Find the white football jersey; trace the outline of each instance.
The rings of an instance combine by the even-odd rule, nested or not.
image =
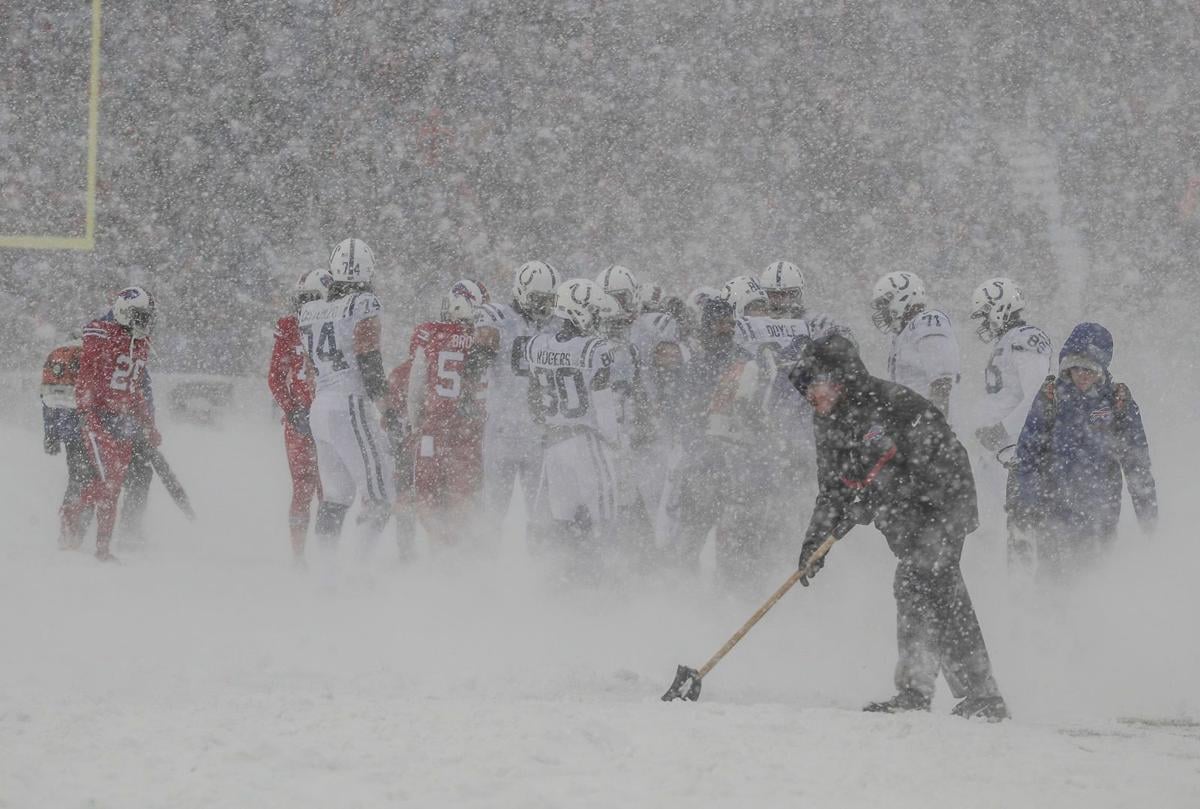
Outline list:
[[[634,349],[638,363],[639,381],[651,401],[657,401],[659,384],[654,371],[654,358],[656,350],[664,343],[680,344],[680,331],[678,321],[670,314],[657,312],[648,312],[637,316],[630,329],[629,341]]]
[[[947,376],[955,385],[959,380],[961,368],[959,347],[949,317],[939,310],[925,310],[916,315],[898,334],[894,335],[888,366],[891,381],[906,386],[922,396],[928,396],[932,383]]]
[[[796,318],[776,318],[764,316],[749,316],[738,319],[736,323],[735,342],[748,353],[757,356],[762,346],[769,345],[781,350],[789,346],[796,337],[810,337],[809,327],[806,321]]]
[[[1041,329],[1027,324],[1011,329],[997,339],[985,371],[985,396],[981,403],[978,427],[988,427],[1001,423],[1011,438],[1019,436],[1032,403],[1051,368],[1052,348],[1050,340]]]
[[[336,394],[367,395],[362,374],[354,354],[354,333],[356,325],[366,319],[380,316],[381,304],[372,292],[358,292],[330,301],[319,300],[306,303],[301,309],[299,320],[302,344],[316,372],[315,386],[317,397]]]
[[[556,334],[541,334],[533,337],[527,344],[526,355],[530,371],[530,385],[535,387],[533,420],[548,427],[565,428],[580,428],[595,431],[614,447],[619,441],[617,398],[612,387],[614,373],[622,370],[614,367],[615,359],[612,347],[606,338],[580,336],[566,337]]]
[[[497,353],[487,372],[485,397],[487,410],[486,431],[498,433],[527,435],[530,418],[528,405],[529,371],[526,350],[529,340],[537,331],[536,326],[509,305],[487,303],[476,308],[476,329],[487,327],[496,328],[499,337]]]

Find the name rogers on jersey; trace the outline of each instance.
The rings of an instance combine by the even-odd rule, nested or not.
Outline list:
[[[569,366],[573,365],[572,356],[569,352],[564,352],[538,351],[535,355],[535,362],[540,365],[551,366]]]

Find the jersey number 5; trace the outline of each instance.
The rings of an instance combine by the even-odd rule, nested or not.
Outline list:
[[[435,387],[436,394],[444,398],[459,399],[461,392],[461,374],[464,357],[463,351],[442,351],[438,353],[437,366],[437,375],[440,381]]]

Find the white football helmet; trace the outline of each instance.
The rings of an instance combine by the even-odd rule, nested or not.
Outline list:
[[[141,287],[134,286],[123,289],[116,295],[112,308],[114,321],[129,329],[134,338],[143,338],[149,336],[153,329],[155,317],[155,306],[152,296]]]
[[[891,272],[879,279],[874,288],[872,300],[874,325],[882,331],[890,331],[898,333],[904,326],[906,317],[915,309],[923,308],[928,303],[924,284],[917,275],[907,272]]]
[[[734,307],[736,317],[740,317],[766,314],[769,307],[769,299],[766,292],[756,279],[750,276],[737,276],[726,283],[721,292],[720,297]]]
[[[334,282],[366,284],[370,283],[374,275],[375,264],[372,251],[364,241],[356,238],[348,238],[339,243],[332,252],[330,260],[329,273]]]
[[[531,261],[523,264],[516,270],[513,288],[513,297],[519,309],[528,316],[536,320],[540,320],[551,315],[555,302],[555,293],[560,283],[559,272],[551,265],[542,261]]]
[[[601,290],[596,302],[598,316],[599,330],[608,337],[624,338],[628,331],[630,324],[630,319],[615,297]]]
[[[324,299],[332,282],[330,274],[325,270],[318,269],[303,273],[298,280],[295,290],[295,302],[299,306],[311,301]]]
[[[759,280],[769,297],[772,311],[780,316],[797,316],[802,312],[805,281],[802,271],[793,263],[785,261],[776,261],[767,267],[761,274]]]
[[[603,291],[613,296],[626,314],[632,316],[637,313],[636,298],[638,286],[636,278],[630,270],[622,266],[614,264],[603,271],[596,277],[596,282]]]
[[[603,298],[608,297],[596,282],[586,279],[572,279],[561,283],[556,292],[554,314],[571,323],[583,334],[594,334],[599,330],[601,309],[604,305]]]
[[[485,288],[478,282],[468,279],[462,279],[455,283],[443,297],[441,303],[441,320],[445,322],[460,321],[474,321],[477,307],[488,302],[489,298]]]
[[[709,286],[700,286],[690,292],[685,301],[685,307],[697,323],[699,322],[703,307],[704,301],[709,298],[717,298],[721,297],[720,291],[713,287]]]
[[[645,312],[659,312],[664,311],[665,295],[663,288],[659,284],[651,282],[644,282],[638,285],[635,301],[639,310]]]
[[[1007,331],[1011,322],[1024,307],[1023,295],[1015,281],[1007,278],[993,278],[978,287],[973,295],[971,318],[981,320],[976,333],[985,342],[990,342]]]

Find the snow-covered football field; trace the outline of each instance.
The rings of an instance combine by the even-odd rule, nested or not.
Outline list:
[[[1153,545],[1130,529],[1113,564],[1055,607],[1008,591],[995,527],[972,536],[964,569],[1015,721],[995,726],[952,718],[944,689],[930,715],[887,717],[858,713],[862,701],[890,695],[894,653],[890,558],[879,536],[864,529],[840,544],[814,587],[791,593],[710,676],[699,704],[659,702],[678,662],[699,666],[758,605],[693,582],[647,581],[618,590],[574,592],[550,585],[526,556],[515,513],[497,532],[494,560],[423,559],[405,569],[388,560],[369,572],[351,571],[335,592],[289,567],[285,521],[288,484],[277,425],[246,413],[219,430],[167,423],[164,449],[192,495],[200,520],[186,524],[156,482],[149,514],[151,546],[111,567],[55,547],[57,504],[65,476],[61,458],[44,456],[34,422],[0,425],[3,541],[0,545],[0,807],[555,807],[1156,807],[1200,807],[1200,555],[1191,439],[1170,444],[1164,417],[1150,425],[1165,518]]]

